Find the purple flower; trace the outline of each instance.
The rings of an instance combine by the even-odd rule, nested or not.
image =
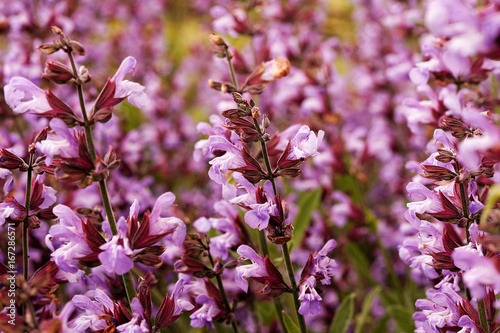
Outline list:
[[[107,323],[103,316],[103,315],[114,311],[114,303],[102,290],[98,289],[87,292],[85,295],[75,295],[71,301],[80,312],[78,316],[70,322],[69,326],[80,332],[84,332],[88,329],[93,330],[102,330],[107,327]]]
[[[324,285],[329,285],[331,282],[331,277],[336,273],[338,265],[335,260],[328,257],[327,258],[327,254],[335,248],[337,244],[335,240],[331,239],[332,240],[327,241],[323,248],[313,256],[312,265],[312,274],[316,276],[323,276],[321,283]]]
[[[259,277],[263,277],[268,276],[267,270],[265,264],[264,259],[260,256],[250,247],[246,245],[242,245],[238,247],[237,252],[239,254],[244,258],[252,261],[252,265],[241,265],[236,268],[235,282],[243,291],[248,292],[248,282],[245,278]]]
[[[0,179],[2,180],[3,184],[3,192],[6,196],[11,189],[13,184],[13,180],[11,171],[6,169],[0,168]]]
[[[451,284],[443,284],[439,290],[433,289],[429,289],[426,293],[428,299],[421,299],[416,301],[415,306],[424,311],[415,313],[413,318],[417,323],[421,323],[426,332],[440,332],[440,328],[457,326],[460,316],[458,304],[463,301],[462,297],[456,293]]]
[[[36,85],[27,79],[22,77],[13,77],[4,89],[6,103],[12,108],[15,113],[23,113],[30,111],[37,114],[46,112],[52,110],[52,108],[49,104],[45,91],[36,86]]]
[[[112,82],[116,84],[116,88],[114,96],[115,99],[128,98],[129,103],[134,106],[141,108],[147,105],[149,101],[149,99],[144,91],[145,87],[135,82],[124,80],[124,78],[127,73],[135,71],[135,66],[137,62],[133,57],[129,56],[123,60],[119,68],[116,73],[111,79]]]
[[[214,204],[214,208],[217,213],[224,217],[220,218],[212,218],[208,219],[204,217],[198,219],[193,224],[199,232],[207,233],[212,227],[222,235],[211,237],[210,244],[210,252],[213,257],[225,260],[228,256],[228,249],[240,243],[240,239],[238,231],[233,222],[237,217],[238,212],[236,208],[225,201],[219,201]]]
[[[48,247],[53,251],[52,256],[58,267],[63,271],[71,274],[76,274],[79,270],[78,266],[79,260],[77,259],[91,253],[92,251],[87,244],[82,226],[82,221],[69,207],[62,205],[58,205],[53,209],[53,213],[59,218],[59,223],[54,225],[49,229],[49,233],[45,240]],[[73,278],[67,278],[72,283]]]
[[[118,275],[122,275],[128,272],[135,266],[130,256],[135,253],[130,247],[130,242],[127,236],[127,225],[125,219],[120,218],[118,222],[118,231],[117,235],[114,235],[111,240],[100,246],[100,248],[104,252],[99,253],[98,257],[106,271],[110,273],[114,272]]]
[[[78,144],[78,140],[74,135],[79,132],[75,130],[70,130],[62,120],[58,119],[51,119],[50,126],[52,130],[48,135],[47,139],[36,143],[36,148],[46,156],[45,162],[47,166],[51,165],[55,156],[59,156],[63,158],[75,158],[79,157]]]
[[[214,317],[218,315],[220,311],[215,301],[207,295],[201,293],[196,299],[196,303],[203,305],[196,311],[190,315],[191,320],[190,327],[202,327],[206,326],[212,329],[216,329],[215,328],[212,322]]]
[[[317,151],[322,140],[324,136],[324,131],[320,130],[317,136],[308,126],[304,125],[299,128],[299,130],[291,140],[290,143],[290,152],[288,158],[292,160],[305,158],[317,155]]]
[[[150,216],[150,235],[155,235],[167,232],[168,230],[175,229],[172,234],[168,235],[173,243],[178,247],[182,246],[182,244],[186,235],[186,226],[183,221],[176,217],[161,217],[162,212],[172,206],[175,200],[175,196],[172,192],[167,192],[158,197],[157,201],[156,201]],[[132,213],[132,207],[131,209],[131,215]]]
[[[320,304],[319,302],[323,299],[319,295],[315,289],[316,280],[314,276],[310,276],[299,286],[300,292],[298,300],[302,302],[298,311],[301,315],[309,315],[307,314],[315,315],[321,312]]]
[[[470,243],[469,245],[456,248],[452,254],[452,258],[456,266],[462,270],[463,278],[464,283],[470,291],[472,297],[479,299],[483,299],[486,295],[488,288],[496,290],[500,289],[500,272],[494,262],[494,259],[485,257],[480,249],[475,249]]]

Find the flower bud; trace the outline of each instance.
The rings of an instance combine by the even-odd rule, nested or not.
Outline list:
[[[92,80],[91,79],[90,73],[87,67],[83,66],[81,66],[79,70],[79,79],[82,83],[86,83]]]
[[[37,47],[42,52],[47,55],[49,55],[56,52],[60,49],[59,45],[56,45],[56,43],[44,43]]]
[[[220,45],[222,46],[226,45],[226,44],[222,37],[213,33],[212,32],[209,36],[210,42],[216,45]]]
[[[56,26],[52,26],[51,29],[53,33],[57,35],[61,35],[63,34],[62,30],[58,27]]]
[[[257,119],[261,117],[260,109],[257,107],[253,107],[252,110],[252,118]]]
[[[65,65],[59,62],[51,60],[48,60],[45,65],[45,71],[41,76],[52,81],[58,84],[64,84],[75,78],[75,77],[71,69]]]
[[[286,76],[290,73],[290,67],[291,69],[290,61],[286,59],[278,57],[274,58],[274,63],[271,70],[272,76],[277,79]]]
[[[69,44],[73,53],[76,55],[85,55],[86,53],[86,51],[83,45],[80,43],[76,41],[70,41]]]

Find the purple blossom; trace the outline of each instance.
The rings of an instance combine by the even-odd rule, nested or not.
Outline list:
[[[70,130],[62,120],[58,119],[51,119],[50,126],[52,130],[48,135],[47,139],[36,143],[36,148],[42,153],[46,155],[45,162],[47,166],[51,165],[55,156],[59,156],[63,158],[75,158],[79,157],[78,140],[75,136],[78,132],[77,130]]]
[[[235,282],[243,291],[248,292],[248,283],[247,278],[258,277],[263,277],[268,276],[267,269],[266,270],[264,259],[260,256],[250,247],[246,245],[242,245],[238,247],[237,252],[243,258],[248,259],[252,261],[252,265],[241,265],[236,268]]]
[[[123,98],[127,98],[130,104],[139,108],[145,107],[149,103],[149,99],[144,91],[145,87],[135,82],[130,81],[128,80],[123,80],[127,73],[135,71],[135,67],[137,62],[135,58],[129,56],[123,60],[115,75],[111,78],[111,82],[116,83],[116,90],[114,96],[114,98],[118,99]]]
[[[463,280],[468,289],[470,290],[471,296],[477,299],[483,299],[487,292],[488,288],[496,290],[500,289],[500,272],[495,264],[494,259],[485,257],[482,253],[481,248],[475,248],[470,245],[457,248],[452,252],[452,257],[456,266],[462,270],[463,274]]]
[[[320,282],[324,285],[328,285],[331,284],[331,277],[336,273],[338,266],[335,260],[328,257],[327,258],[327,254],[335,248],[337,244],[335,240],[332,239],[327,242],[319,252],[313,257],[312,264],[312,274],[316,276],[323,276]]]
[[[39,114],[52,110],[52,108],[49,104],[45,91],[36,86],[36,85],[27,79],[22,77],[13,77],[5,87],[4,90],[6,103],[17,113],[24,113],[28,111]]]
[[[134,252],[130,247],[130,243],[126,233],[128,227],[124,218],[120,218],[117,223],[118,231],[117,235],[115,235],[108,241],[99,247],[104,252],[99,253],[98,258],[106,270],[110,273],[114,272],[118,275],[122,275],[131,270],[134,266],[134,264],[130,257]]]
[[[196,303],[202,305],[200,308],[190,315],[191,321],[191,327],[202,327],[206,326],[212,329],[215,329],[213,322],[213,318],[218,315],[220,311],[215,301],[207,295],[201,293],[196,299]]]
[[[69,273],[69,281],[73,280],[72,276],[77,273],[79,269],[78,262],[78,258],[83,257],[91,253],[91,249],[88,247],[82,227],[82,221],[69,207],[62,205],[58,205],[53,209],[53,213],[59,218],[59,224],[52,225],[45,240],[47,247],[52,250],[52,256],[55,262],[62,271]]]
[[[319,303],[322,299],[314,288],[316,283],[316,279],[312,276],[309,276],[300,286],[299,301],[302,301],[298,312],[303,315],[315,315],[321,313],[320,303]]]
[[[11,189],[13,184],[12,172],[11,171],[6,169],[0,168],[0,179],[2,180],[3,184],[3,192],[6,196]]]

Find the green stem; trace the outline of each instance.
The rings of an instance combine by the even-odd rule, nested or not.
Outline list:
[[[273,301],[276,313],[281,327],[283,332],[287,332],[283,316],[283,307],[280,296],[276,296],[278,297],[273,297]],[[259,231],[259,238],[262,251],[263,255],[269,257],[269,253],[267,244],[266,239],[265,232],[266,231],[263,230]]]
[[[23,222],[22,233],[23,261],[23,277],[26,284],[27,284],[29,275],[29,221],[30,203],[32,187],[32,178],[33,162],[34,154],[30,152],[28,159],[27,182],[26,187],[25,200],[25,204],[26,216]],[[26,293],[26,299],[23,303],[23,314],[25,317],[27,308],[30,312],[33,322],[35,328],[38,328],[36,320],[36,315],[31,302],[29,294]]]
[[[216,273],[216,279],[218,286],[220,292],[224,303],[224,305],[228,313],[231,313],[232,311],[231,307],[228,300],[225,290],[221,277],[221,273]],[[233,332],[238,333],[238,331],[237,324],[235,319],[234,318],[231,322],[232,328],[233,328]],[[212,267],[215,267],[215,263],[209,251],[208,256],[210,261],[212,265]]]
[[[298,298],[299,296],[297,285],[295,279],[293,268],[291,261],[287,243],[282,244],[283,255],[286,265],[287,271],[293,291],[293,299],[295,307],[297,317],[299,324],[300,329],[302,333],[307,332],[304,318],[298,311],[300,306]],[[275,196],[278,194],[275,182],[275,179],[270,162],[265,142],[263,138],[263,134],[257,121],[255,118],[253,118],[255,126],[259,134],[260,141],[262,149],[262,152],[266,167],[267,168],[268,178],[270,180],[273,187],[273,191]]]
[[[92,133],[86,110],[82,87],[78,80],[76,85],[81,109],[84,120],[84,126],[86,137],[86,141],[91,155],[95,163],[97,157],[95,147],[93,141]],[[109,225],[113,235],[117,235],[117,225],[110,201],[108,192],[105,180],[99,180],[99,188],[102,200],[106,213]],[[119,277],[124,286],[129,304],[131,305],[132,299],[136,297],[135,285],[134,284],[131,272],[129,272]],[[78,78],[78,74],[73,56],[71,52],[67,52],[72,68],[74,75]]]
[[[487,320],[485,306],[484,299],[481,299],[477,301],[478,310],[479,314],[481,327],[482,327],[485,332],[486,333],[490,333],[489,326]]]
[[[26,192],[25,195],[25,204],[26,216],[23,222],[23,232],[22,236],[23,250],[23,276],[25,281],[28,282],[29,264],[29,247],[28,240],[29,232],[28,234],[29,226],[29,222],[30,202],[32,186],[32,174],[33,154],[30,153],[28,163]]]
[[[304,317],[298,312],[300,305],[298,298],[299,298],[299,291],[295,279],[293,268],[291,261],[287,243],[284,243],[282,246],[284,259],[291,284],[293,291],[293,299],[294,303],[299,324],[300,330],[302,333],[307,332],[307,330]]]
[[[469,229],[470,225],[469,208],[468,198],[466,192],[465,186],[462,181],[459,184],[461,198],[461,202],[464,215],[467,219],[466,231],[467,245],[470,241],[470,236]],[[484,299],[479,299],[481,300],[477,300],[478,312],[479,312],[480,322],[483,329],[486,333],[489,333],[489,326],[487,322],[486,310],[485,309]],[[469,300],[471,299],[470,292],[466,287],[466,293]]]
[[[461,198],[461,202],[464,215],[465,218],[467,218],[466,233],[466,240],[468,244],[470,242],[469,238],[470,238],[469,230],[470,224],[469,209],[468,198],[466,194],[465,186],[463,182],[459,182],[459,186]]]
[[[226,44],[225,51],[226,57],[229,67],[232,80],[233,84],[238,92],[239,92],[239,88],[235,75],[233,66],[231,61],[231,57],[229,55],[229,51],[227,46]]]

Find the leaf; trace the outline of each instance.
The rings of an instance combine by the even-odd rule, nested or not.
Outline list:
[[[283,310],[282,313],[283,313],[283,317],[286,329],[288,332],[289,333],[300,333],[300,329],[298,327],[294,322],[290,316]]]
[[[395,305],[388,308],[388,314],[395,320],[399,330],[399,332],[410,333],[414,332],[415,329],[413,317],[413,312],[399,305]]]
[[[485,207],[484,206],[482,214],[481,216],[480,225],[483,229],[484,228],[487,222],[487,220],[491,211],[500,198],[500,185],[496,184],[494,184],[489,188],[489,192]]]
[[[370,263],[366,256],[358,246],[353,243],[347,243],[347,252],[349,257],[355,265],[355,269],[365,278],[372,284],[375,284],[375,281],[373,279],[372,274],[370,270]]]
[[[356,321],[355,329],[355,333],[360,333],[364,332],[364,326],[367,320],[374,298],[380,293],[381,289],[378,285],[371,291],[365,299],[363,303],[361,312]]]
[[[387,315],[383,316],[376,325],[373,330],[373,333],[386,333],[387,331],[387,326],[390,319],[391,318]]]
[[[344,298],[344,299],[340,305],[337,310],[333,321],[328,332],[333,333],[343,333],[347,332],[354,314],[354,305],[355,293],[351,293],[351,294]]]
[[[294,230],[293,233],[293,243],[290,247],[290,253],[293,248],[300,245],[304,236],[306,230],[309,225],[311,220],[311,216],[313,212],[318,206],[320,199],[322,188],[319,188],[314,191],[306,193],[304,193],[298,201],[299,210],[294,222],[293,223]]]

